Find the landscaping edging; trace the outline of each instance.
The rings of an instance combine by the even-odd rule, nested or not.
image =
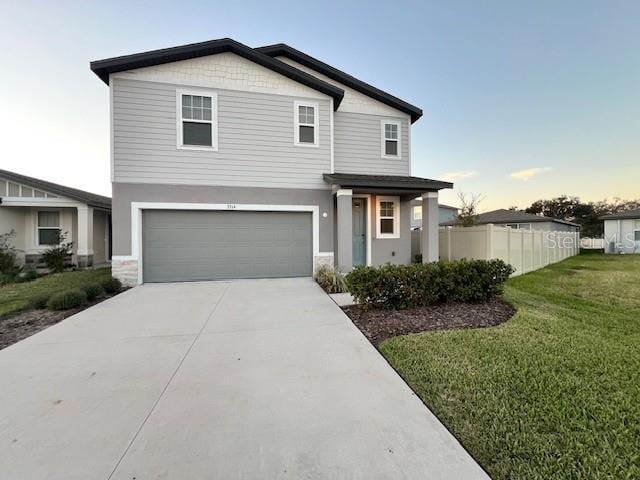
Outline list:
[[[347,306],[342,309],[361,332],[370,340],[373,345],[377,346],[385,339],[397,336],[427,331],[490,327],[501,324],[509,320],[517,312],[514,307],[500,299],[494,299],[485,303],[446,303],[403,310],[371,309],[365,309],[359,305]]]

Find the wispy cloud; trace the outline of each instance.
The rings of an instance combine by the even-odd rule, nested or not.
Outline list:
[[[550,167],[538,167],[534,168],[531,168],[513,172],[510,175],[512,178],[524,181],[527,181],[536,176],[540,174],[548,172],[553,169]]]
[[[455,172],[449,172],[442,176],[442,180],[450,182],[454,182],[477,175],[479,173],[476,171],[457,171]]]

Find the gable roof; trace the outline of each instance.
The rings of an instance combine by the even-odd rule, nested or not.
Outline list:
[[[85,203],[90,206],[111,210],[111,198],[99,195],[81,190],[72,188],[46,181],[0,169],[0,178],[32,187],[38,189]]]
[[[90,62],[90,68],[104,83],[109,84],[109,74],[140,68],[164,64],[227,52],[233,53],[329,96],[334,99],[334,109],[338,108],[344,96],[344,91],[336,86],[321,80],[316,77],[277,60],[230,38],[213,40],[116,57]]]
[[[599,219],[603,220],[614,219],[640,219],[640,208],[636,209],[609,214],[600,217]]]
[[[487,212],[477,215],[476,224],[482,225],[492,223],[496,224],[517,223],[528,223],[553,222],[578,227],[578,224],[561,219],[536,215],[516,210],[499,209],[493,211]],[[457,222],[446,222],[441,225],[453,225]]]
[[[257,51],[273,57],[284,56],[298,63],[314,70],[359,92],[407,114],[410,115],[412,123],[418,120],[423,114],[421,109],[364,82],[348,74],[287,45],[283,43],[271,45],[254,49]]]

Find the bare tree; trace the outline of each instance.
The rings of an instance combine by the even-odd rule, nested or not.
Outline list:
[[[478,212],[478,205],[483,199],[482,195],[478,194],[473,194],[468,195],[463,192],[459,192],[458,196],[460,203],[460,210],[457,221],[459,225],[466,226],[472,226],[477,222]]]

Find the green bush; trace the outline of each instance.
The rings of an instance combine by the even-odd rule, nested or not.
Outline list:
[[[35,296],[30,299],[29,306],[34,309],[43,309],[47,307],[48,302],[51,297],[51,295],[47,293],[43,293]]]
[[[88,301],[92,301],[101,296],[105,294],[104,288],[98,283],[90,283],[83,286],[82,289],[85,293]]]
[[[47,308],[51,310],[65,310],[85,304],[87,301],[87,296],[84,291],[77,289],[70,290],[55,294],[47,301]]]
[[[514,271],[512,267],[500,260],[461,260],[450,262],[443,261],[424,264],[396,265],[387,265],[380,267],[357,267],[347,275],[346,282],[349,290],[357,302],[367,307],[374,307],[396,309],[403,309],[451,301],[466,302],[480,302],[487,301],[502,291],[503,284]]]
[[[120,292],[122,289],[122,284],[119,279],[113,277],[106,280],[101,283],[101,285],[105,292],[109,294],[114,294]]]
[[[22,269],[17,262],[17,250],[13,244],[16,233],[13,229],[11,231],[0,235],[0,284],[13,283]]]
[[[15,282],[18,283],[30,282],[38,278],[39,276],[36,270],[30,269],[32,270],[27,270],[21,273],[15,278]]]
[[[316,281],[325,292],[330,293],[341,293],[347,291],[347,286],[343,275],[336,269],[326,265],[322,265],[317,270],[315,276]]]
[[[58,245],[53,246],[44,251],[42,255],[42,260],[50,271],[54,273],[58,273],[64,271],[65,267],[70,263],[70,258],[72,250],[73,242],[65,242],[67,233],[58,233]]]

